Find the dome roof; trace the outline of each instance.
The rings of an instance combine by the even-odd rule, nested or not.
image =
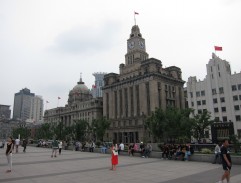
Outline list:
[[[71,92],[76,93],[90,93],[90,92],[87,86],[82,82],[78,82],[78,83],[71,91]]]

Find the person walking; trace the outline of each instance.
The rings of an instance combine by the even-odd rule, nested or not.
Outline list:
[[[53,157],[54,154],[54,157],[57,157],[57,155],[58,143],[56,139],[54,139],[52,143],[52,153],[51,157]]]
[[[27,140],[25,139],[23,139],[23,145],[22,143],[23,149],[24,154],[26,152]]]
[[[12,153],[14,145],[13,142],[12,137],[9,137],[8,140],[7,144],[6,153],[7,161],[9,169],[5,172],[8,173],[12,171]]]
[[[61,152],[63,144],[61,140],[60,140],[58,144],[59,151],[59,155],[61,155]]]
[[[18,153],[18,148],[20,144],[20,139],[18,138],[16,139],[15,139],[16,153]]]
[[[115,142],[112,144],[111,151],[111,155],[112,153],[111,159],[111,163],[112,165],[110,170],[116,171],[114,170],[116,170],[116,166],[118,163],[118,147],[116,143]]]
[[[217,144],[215,147],[214,153],[215,153],[214,159],[212,163],[215,164],[216,164],[218,158],[219,161],[219,164],[221,164],[221,149],[220,148],[221,144]]]
[[[223,142],[223,144],[221,148],[222,165],[223,166],[224,174],[222,176],[220,181],[219,182],[219,183],[223,183],[223,180],[226,179],[227,181],[227,183],[230,183],[230,173],[232,165],[232,163],[230,153],[228,149],[229,144],[228,139],[224,139]]]

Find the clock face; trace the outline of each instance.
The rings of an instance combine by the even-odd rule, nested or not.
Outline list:
[[[128,44],[129,49],[135,48],[134,47],[134,43],[135,45],[134,41],[130,42]]]
[[[139,44],[140,48],[144,48],[145,46],[144,42],[143,41],[139,41]]]

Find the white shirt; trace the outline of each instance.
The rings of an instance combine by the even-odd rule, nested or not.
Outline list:
[[[60,141],[58,145],[60,149],[61,147],[62,149],[62,141]]]
[[[20,140],[18,139],[15,140],[15,145],[19,145],[20,144]]]
[[[124,144],[122,142],[119,146],[120,150],[122,150],[123,152],[124,148]]]

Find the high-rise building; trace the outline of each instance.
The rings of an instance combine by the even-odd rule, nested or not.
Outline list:
[[[26,88],[24,88],[19,92],[15,94],[14,102],[13,115],[13,119],[18,119],[24,122],[31,122],[38,123],[43,121],[43,101],[42,97],[37,95],[35,97],[35,94],[30,92],[30,90]]]
[[[10,105],[0,105],[0,118],[9,119],[10,119],[11,114]]]
[[[92,74],[94,75],[92,76],[95,76],[95,83],[92,87],[92,88],[91,92],[93,97],[94,98],[102,97],[102,88],[104,85],[104,75],[108,73],[101,72],[97,72]]]
[[[131,30],[131,34],[127,42],[127,52],[125,56],[125,64],[120,64],[119,69],[119,74],[113,73],[106,74],[104,77],[103,98],[103,115],[110,120],[111,124],[105,138],[111,140],[116,140],[117,142],[130,143],[141,141],[150,141],[151,139],[150,135],[145,130],[145,119],[157,108],[165,109],[169,106],[180,108],[184,108],[184,95],[183,86],[185,82],[182,80],[181,69],[175,66],[163,68],[160,60],[153,58],[149,58],[146,48],[145,40],[142,35],[138,26],[134,25]]]
[[[21,90],[19,91],[21,92],[15,93],[14,102],[13,115],[13,119],[19,119],[23,121],[25,121],[30,118],[31,103],[33,98],[34,98],[35,94],[30,92],[31,91],[27,88],[25,88]]]
[[[43,122],[43,98],[41,96],[37,95],[33,97],[31,102],[31,106],[30,115],[31,113],[30,119],[29,117],[30,122],[35,122],[33,123],[39,122],[37,123],[42,122]]]
[[[211,118],[217,122],[227,123],[228,122],[233,122],[234,129],[234,133],[241,138],[241,73],[237,73],[231,74],[231,70],[229,62],[223,60],[218,57],[213,53],[211,58],[206,66],[207,74],[204,80],[197,81],[197,77],[189,77],[188,79],[186,91],[187,91],[188,107],[195,109],[195,114],[202,113],[205,109],[211,113]],[[228,134],[230,130],[222,131],[218,135],[227,137],[233,134]]]

